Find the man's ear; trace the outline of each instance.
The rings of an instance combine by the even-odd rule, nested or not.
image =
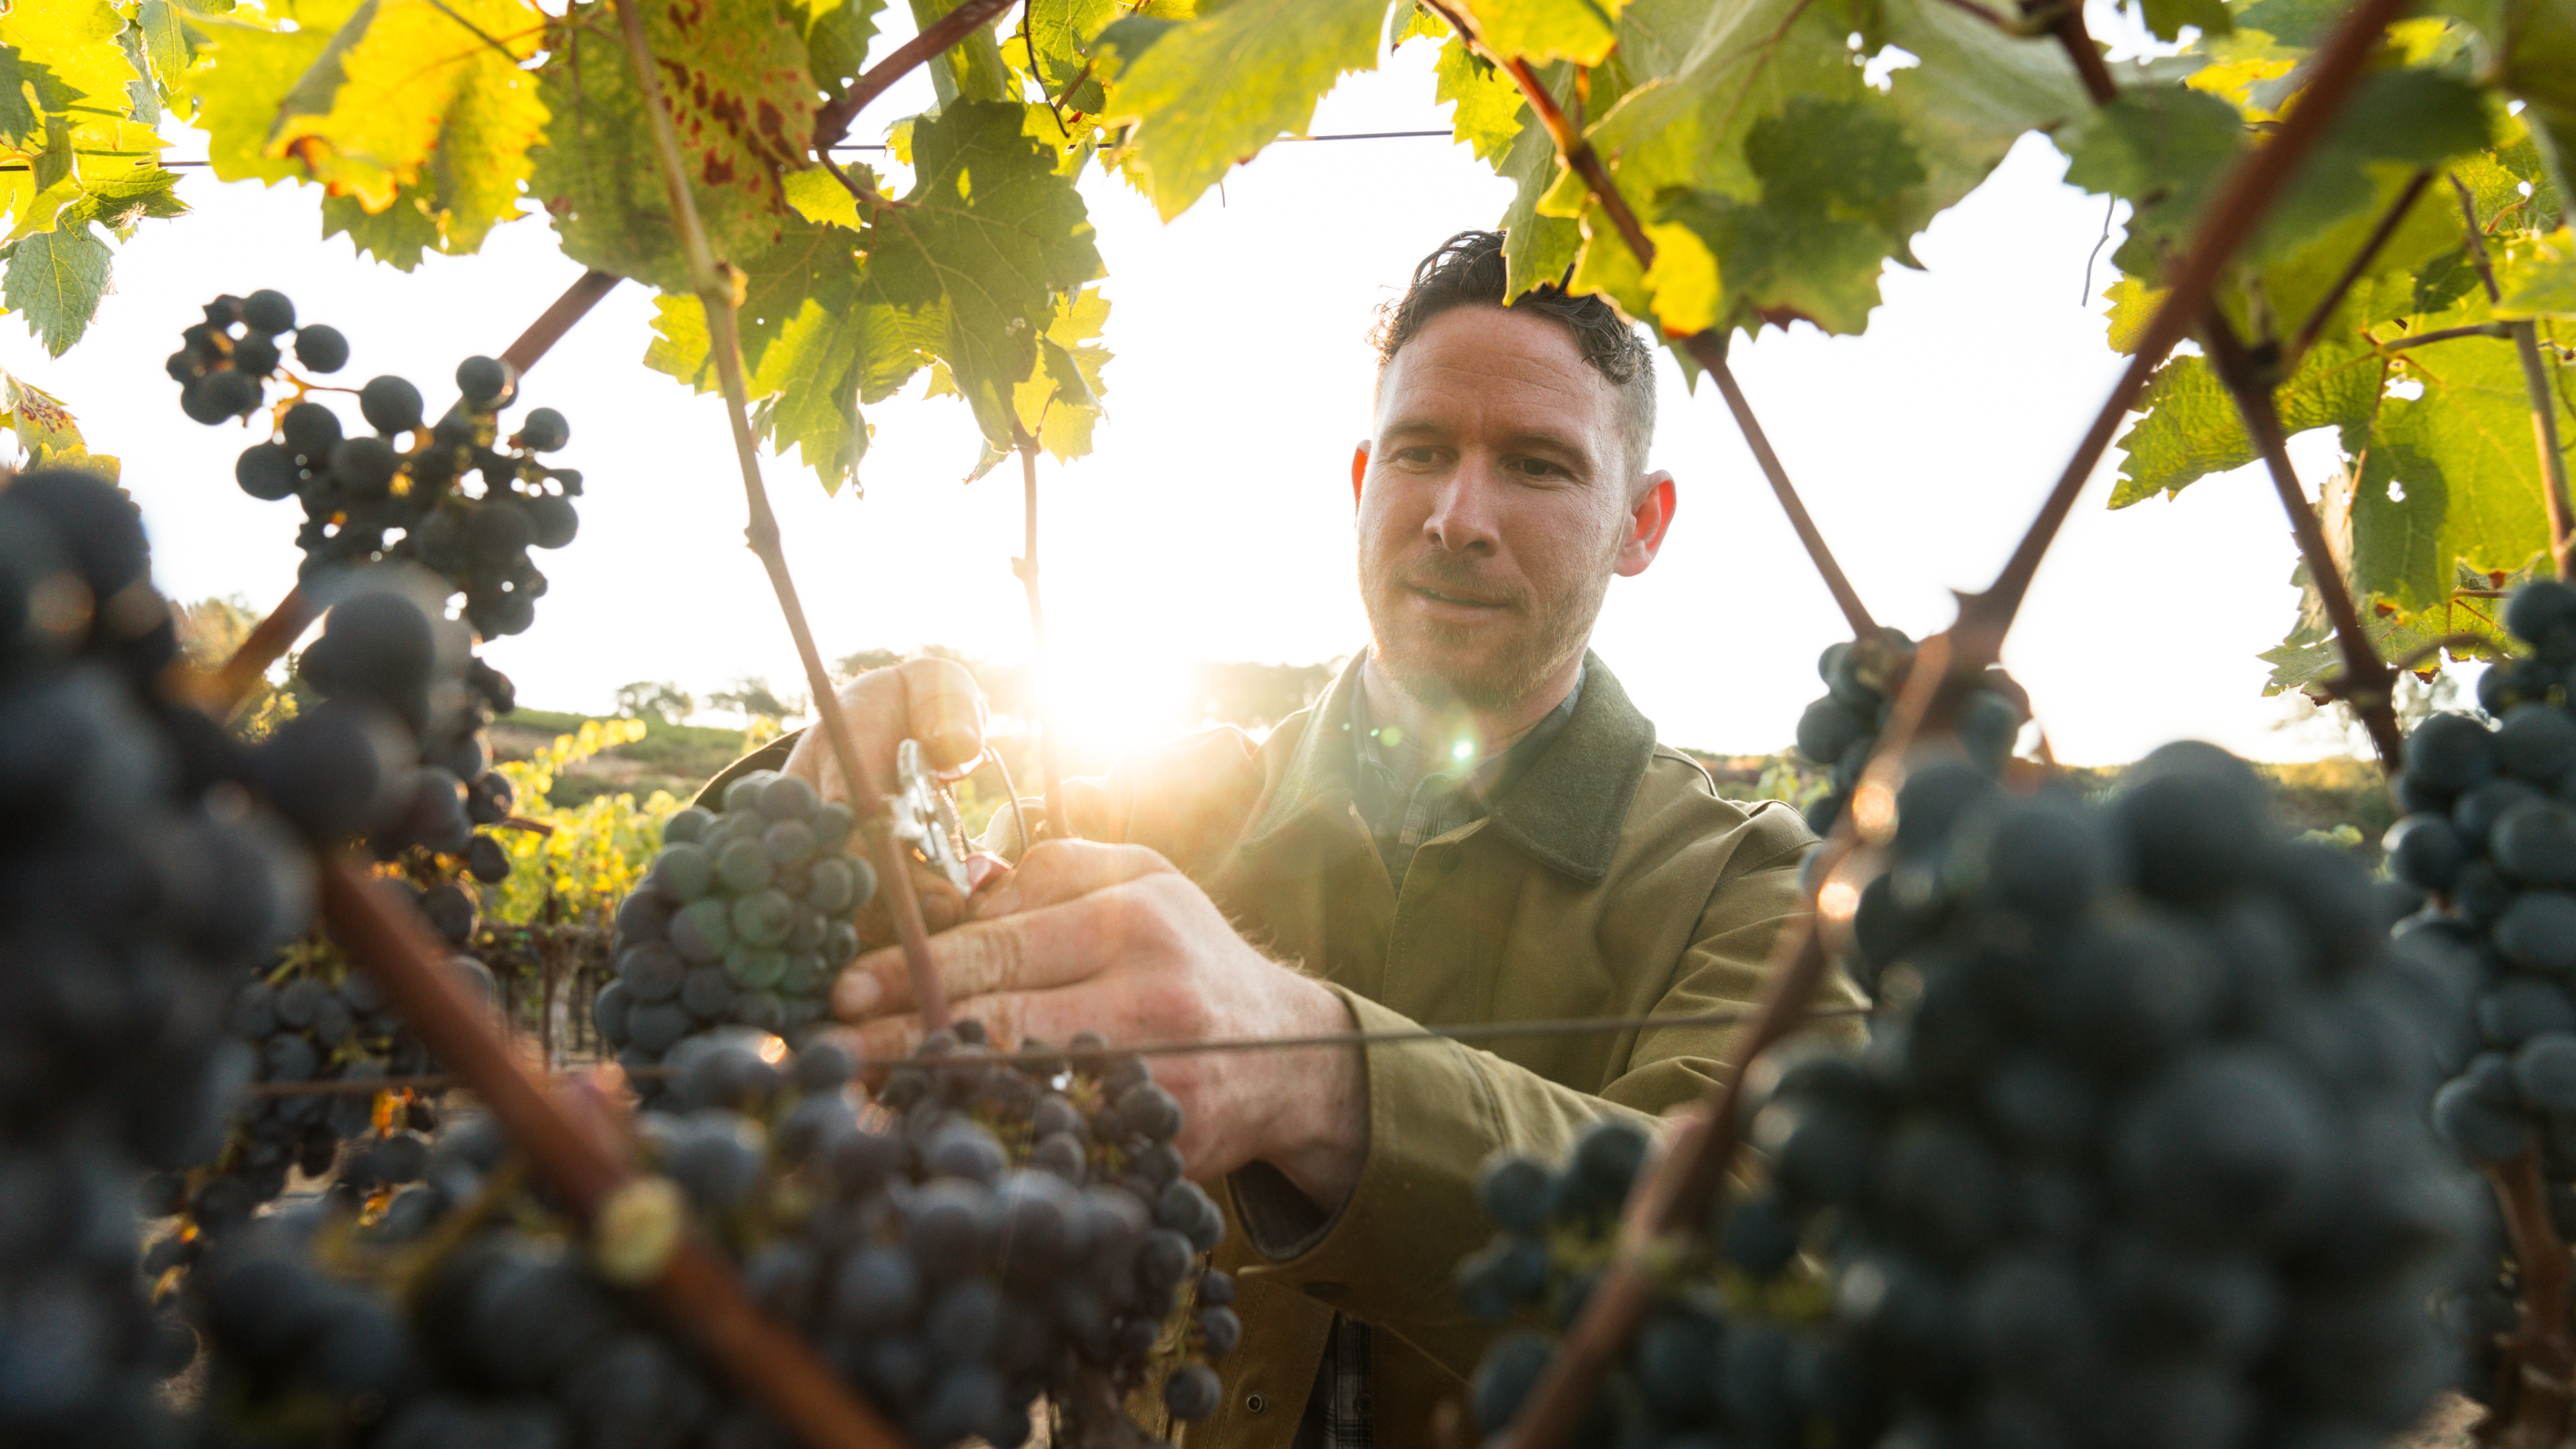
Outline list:
[[[1614,569],[1620,576],[1635,576],[1645,571],[1659,553],[1674,515],[1677,500],[1674,481],[1669,471],[1659,470],[1647,475],[1625,524],[1626,532]]]
[[[1371,455],[1371,441],[1363,438],[1355,446],[1351,464],[1351,477],[1355,511],[1358,505]]]

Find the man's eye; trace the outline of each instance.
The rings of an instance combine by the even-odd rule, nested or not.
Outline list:
[[[1399,461],[1418,466],[1426,466],[1436,461],[1436,449],[1425,446],[1402,449],[1397,455]]]
[[[1527,476],[1536,477],[1556,476],[1563,471],[1553,463],[1539,458],[1524,458],[1516,461],[1515,466]]]

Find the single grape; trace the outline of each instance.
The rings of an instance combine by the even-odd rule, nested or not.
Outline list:
[[[211,425],[242,417],[260,404],[262,391],[256,378],[228,369],[209,373],[183,389],[182,409],[192,420]]]
[[[244,450],[235,464],[236,481],[246,494],[263,501],[278,501],[295,494],[304,479],[293,450],[273,442],[262,442]]]
[[[366,421],[381,434],[390,435],[412,431],[420,427],[423,419],[423,402],[418,389],[406,380],[396,376],[386,375],[372,379],[360,390],[359,399],[361,412]]]
[[[348,362],[349,346],[345,338],[336,328],[318,324],[308,324],[296,330],[294,349],[298,361],[313,371],[326,374],[336,372]]]
[[[506,364],[487,356],[473,356],[458,365],[455,375],[456,386],[468,405],[480,409],[488,409],[499,402],[511,387],[511,374]]]
[[[272,289],[261,289],[242,299],[240,306],[240,320],[254,333],[271,336],[293,330],[295,325],[295,310],[291,300],[281,293]]]
[[[534,452],[552,452],[565,446],[569,438],[568,424],[563,415],[555,409],[541,407],[530,410],[522,420],[518,435],[519,441]]]
[[[330,472],[335,482],[352,497],[360,499],[382,498],[386,495],[401,465],[400,455],[382,438],[362,436],[342,440],[331,449]]]

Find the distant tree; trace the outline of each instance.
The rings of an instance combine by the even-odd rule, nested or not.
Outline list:
[[[622,717],[661,722],[666,725],[679,725],[695,712],[697,705],[693,697],[670,681],[635,681],[619,687],[615,696],[617,713]]]
[[[789,697],[780,695],[763,676],[742,676],[730,689],[710,692],[706,701],[713,707],[735,710],[748,718],[778,721],[802,714],[806,708],[802,696]]]

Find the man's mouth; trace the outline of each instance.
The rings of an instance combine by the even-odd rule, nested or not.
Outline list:
[[[1416,584],[1408,584],[1408,588],[1418,595],[1434,602],[1457,607],[1477,609],[1498,609],[1504,607],[1501,601],[1471,596],[1450,591],[1438,590]]]

